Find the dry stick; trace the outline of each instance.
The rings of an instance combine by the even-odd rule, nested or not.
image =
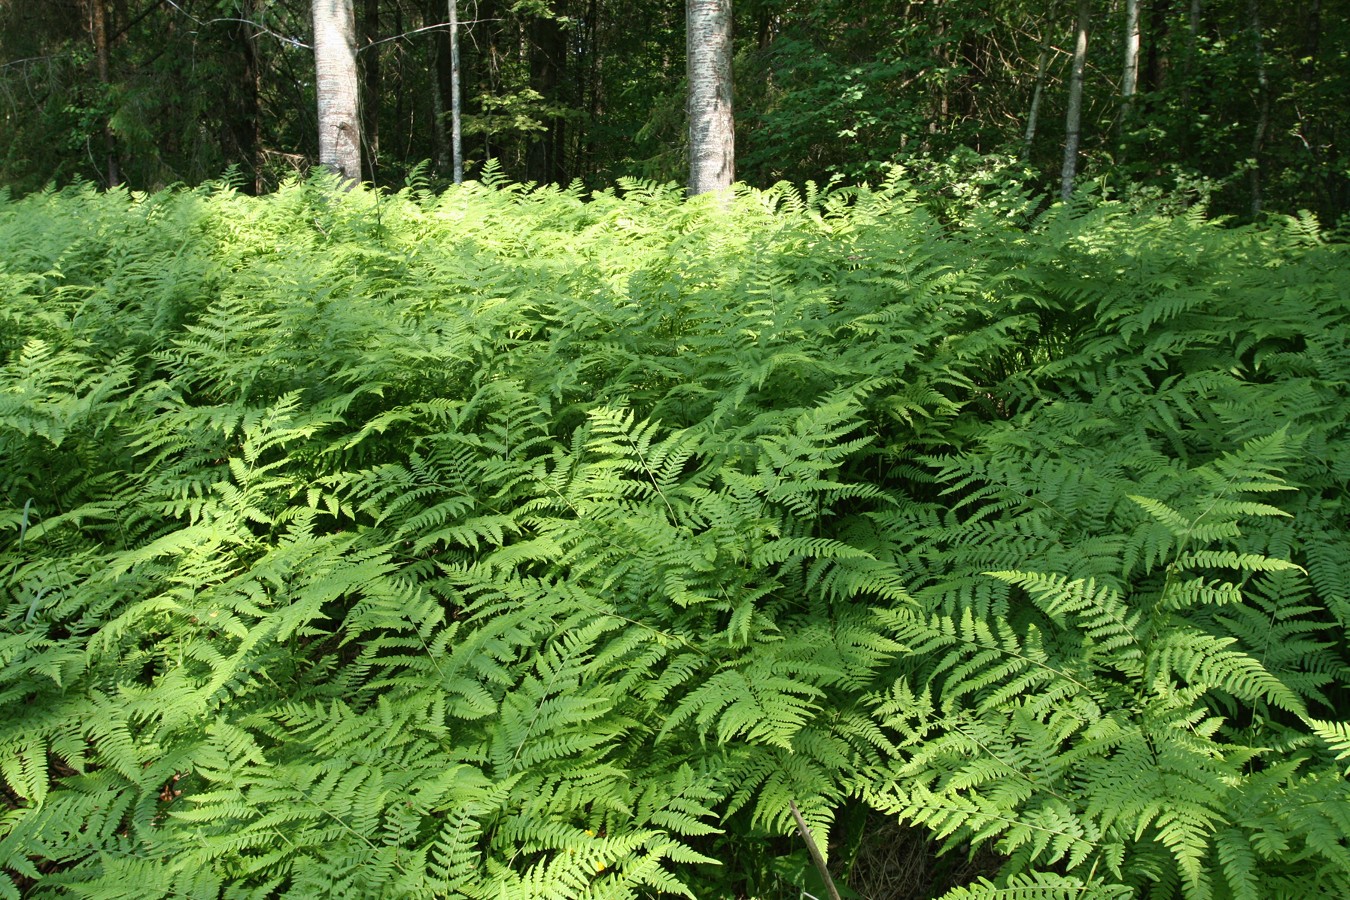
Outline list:
[[[832,900],[842,900],[827,867],[826,861],[819,847],[815,841],[804,819],[794,801],[790,800],[789,803],[791,812],[812,859],[822,878]]]

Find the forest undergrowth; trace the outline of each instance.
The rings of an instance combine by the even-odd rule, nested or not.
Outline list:
[[[1242,228],[1085,197],[1046,208],[1012,188],[928,209],[923,187],[897,180],[872,190],[740,192],[729,204],[638,181],[606,193],[520,188],[492,177],[453,191],[339,192],[318,179],[252,199],[221,185],[142,196],[77,187],[0,204],[0,897],[606,898],[827,896],[791,811],[799,809],[843,896],[982,898],[1293,898],[1350,896],[1350,494],[1350,271],[1346,248],[1303,217]]]

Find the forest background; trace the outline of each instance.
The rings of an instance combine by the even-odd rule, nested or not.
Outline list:
[[[1342,0],[1273,3],[1256,0],[1105,2],[741,0],[733,6],[737,178],[751,186],[881,178],[893,162],[923,168],[955,157],[1002,155],[1044,187],[1058,186],[1076,33],[1084,25],[1088,36],[1081,119],[1081,175],[1118,191],[1160,190],[1210,198],[1214,212],[1243,216],[1308,209],[1332,226],[1350,209],[1350,104],[1350,14]],[[197,184],[232,167],[245,190],[265,192],[315,161],[318,145],[310,4],[301,0],[9,0],[0,6],[0,182],[20,193],[78,178],[148,190],[174,183]],[[622,176],[685,179],[684,4],[668,0],[480,0],[458,4],[465,158],[471,178],[490,157],[512,179],[603,188]],[[450,181],[452,88],[449,5],[441,0],[357,0],[356,21],[365,179],[395,188],[424,160],[433,178]]]

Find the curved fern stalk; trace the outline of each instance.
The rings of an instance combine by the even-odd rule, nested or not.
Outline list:
[[[799,832],[823,881],[832,900],[840,900],[840,894],[829,871],[827,862],[808,825],[796,805],[794,800],[790,804],[790,809]]]

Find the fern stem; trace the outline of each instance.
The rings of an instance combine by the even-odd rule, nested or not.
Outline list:
[[[842,900],[828,869],[826,861],[808,826],[794,801],[789,800],[789,807],[798,829],[807,847],[809,853],[829,893],[831,900]]]

